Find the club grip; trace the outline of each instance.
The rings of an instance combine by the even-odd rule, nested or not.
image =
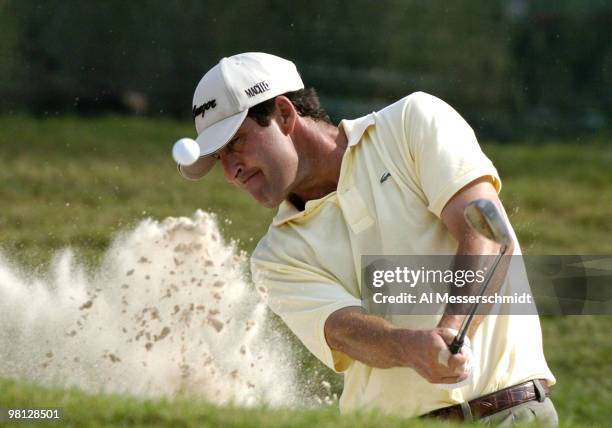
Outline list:
[[[453,340],[453,341],[449,346],[449,350],[451,354],[457,354],[460,350],[463,345],[464,340],[460,340],[458,336],[456,336]]]

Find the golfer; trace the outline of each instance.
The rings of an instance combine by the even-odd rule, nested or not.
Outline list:
[[[533,419],[556,426],[557,414],[548,395],[555,378],[545,362],[538,316],[481,316],[471,325],[471,346],[452,356],[446,351],[464,317],[447,310],[443,315],[382,317],[369,314],[361,306],[361,255],[366,254],[496,254],[498,245],[475,233],[462,217],[465,206],[479,197],[493,201],[505,216],[498,194],[502,184],[494,166],[481,150],[471,128],[456,111],[440,99],[421,92],[414,93],[374,113],[334,125],[321,106],[315,90],[305,87],[293,62],[266,53],[247,53],[221,59],[198,83],[193,100],[193,112],[201,158],[190,166],[178,166],[183,177],[199,180],[218,162],[227,181],[248,193],[264,207],[279,208],[265,236],[261,239],[251,258],[253,277],[267,289],[269,305],[317,358],[337,372],[344,373],[344,388],[340,401],[340,411],[376,409],[380,412],[408,417],[424,416],[458,420],[484,419],[499,425]],[[514,254],[521,254],[515,235]]]

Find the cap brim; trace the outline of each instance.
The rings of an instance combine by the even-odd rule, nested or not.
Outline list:
[[[215,157],[212,154],[224,147],[236,132],[243,122],[247,115],[249,109],[224,119],[206,128],[200,133],[196,139],[200,149],[201,157],[193,164],[188,166],[178,165],[179,171],[184,178],[191,180],[198,180],[205,176],[213,167],[216,161]]]
[[[209,126],[200,132],[196,140],[200,148],[200,156],[206,156],[214,153],[226,145],[242,124],[248,113],[248,109],[219,121]]]
[[[211,156],[203,156],[198,159],[194,164],[188,166],[176,164],[181,175],[185,178],[189,180],[198,180],[205,176],[214,166],[216,161],[215,157]]]

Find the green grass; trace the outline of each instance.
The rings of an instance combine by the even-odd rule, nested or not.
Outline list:
[[[548,143],[537,145],[486,145],[485,150],[497,167],[503,182],[502,197],[525,253],[532,254],[612,254],[612,241],[604,238],[612,233],[612,223],[608,214],[612,212],[612,149],[602,141],[595,140],[589,144]]]
[[[561,420],[566,424],[584,426],[607,426],[611,413],[609,406],[612,401],[612,342],[609,337],[612,326],[612,316],[566,316],[564,317],[543,317],[542,322],[545,354],[548,363],[558,382],[552,391],[553,399]]]
[[[63,408],[63,419],[55,423],[48,423],[49,426],[73,426],[78,427],[121,426],[214,427],[288,427],[369,427],[374,426],[397,427],[403,426],[418,427],[432,427],[441,425],[430,421],[409,421],[373,413],[340,416],[336,408],[331,406],[296,411],[288,409],[264,409],[260,408],[248,409],[229,406],[220,408],[198,400],[176,399],[140,400],[136,398],[110,394],[89,395],[75,389],[62,389],[44,388],[26,383],[0,379],[0,398],[3,407],[16,407],[34,402]],[[450,427],[459,425],[444,424]],[[7,426],[18,426],[12,423]]]
[[[40,119],[17,117],[0,117],[0,202],[0,239],[2,252],[25,271],[44,270],[56,251],[67,246],[74,248],[86,263],[95,263],[118,231],[131,227],[145,217],[189,216],[198,208],[216,213],[226,237],[239,240],[241,249],[251,251],[260,236],[264,234],[274,212],[259,206],[247,196],[225,184],[218,170],[201,182],[187,182],[179,177],[170,155],[171,145],[178,136],[193,135],[191,124],[171,121],[110,116],[92,119],[71,117]],[[609,215],[612,211],[612,150],[601,141],[594,140],[588,143],[565,143],[484,145],[484,149],[497,166],[504,184],[502,198],[525,252],[529,254],[612,254],[611,225]],[[188,399],[145,401],[113,395],[91,395],[75,390],[50,389],[11,380],[0,380],[0,406],[60,406],[65,408],[66,422],[74,426],[100,425],[229,426],[420,426],[420,421],[405,421],[373,415],[339,416],[334,408],[301,411],[223,408]],[[547,317],[542,320],[547,359],[559,382],[552,392],[564,426],[608,425],[612,400],[612,342],[608,337],[612,327],[612,317],[581,316],[577,317]],[[300,349],[305,365],[317,365]],[[337,389],[340,380],[333,378]]]

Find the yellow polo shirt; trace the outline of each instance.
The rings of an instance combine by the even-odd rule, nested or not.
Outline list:
[[[340,401],[340,411],[376,409],[386,413],[410,417],[455,404],[534,378],[546,378],[552,385],[555,380],[547,365],[543,354],[540,324],[537,316],[487,316],[473,338],[473,349],[480,362],[473,384],[450,390],[438,389],[409,368],[375,369],[329,348],[324,335],[324,324],[330,314],[343,307],[361,305],[361,254],[454,255],[458,244],[440,220],[441,210],[455,193],[478,177],[490,176],[499,193],[501,184],[497,171],[481,150],[472,130],[456,111],[438,98],[418,91],[379,111],[355,120],[340,122],[348,138],[348,147],[343,157],[337,190],[320,199],[307,202],[304,211],[299,211],[287,201],[282,203],[267,233],[260,241],[251,258],[253,279],[267,290],[268,304],[317,358],[335,371],[344,373],[344,389]],[[442,315],[421,316],[391,315],[386,318],[395,325],[417,329],[434,328]],[[391,174],[387,180],[380,180],[387,173]]]

